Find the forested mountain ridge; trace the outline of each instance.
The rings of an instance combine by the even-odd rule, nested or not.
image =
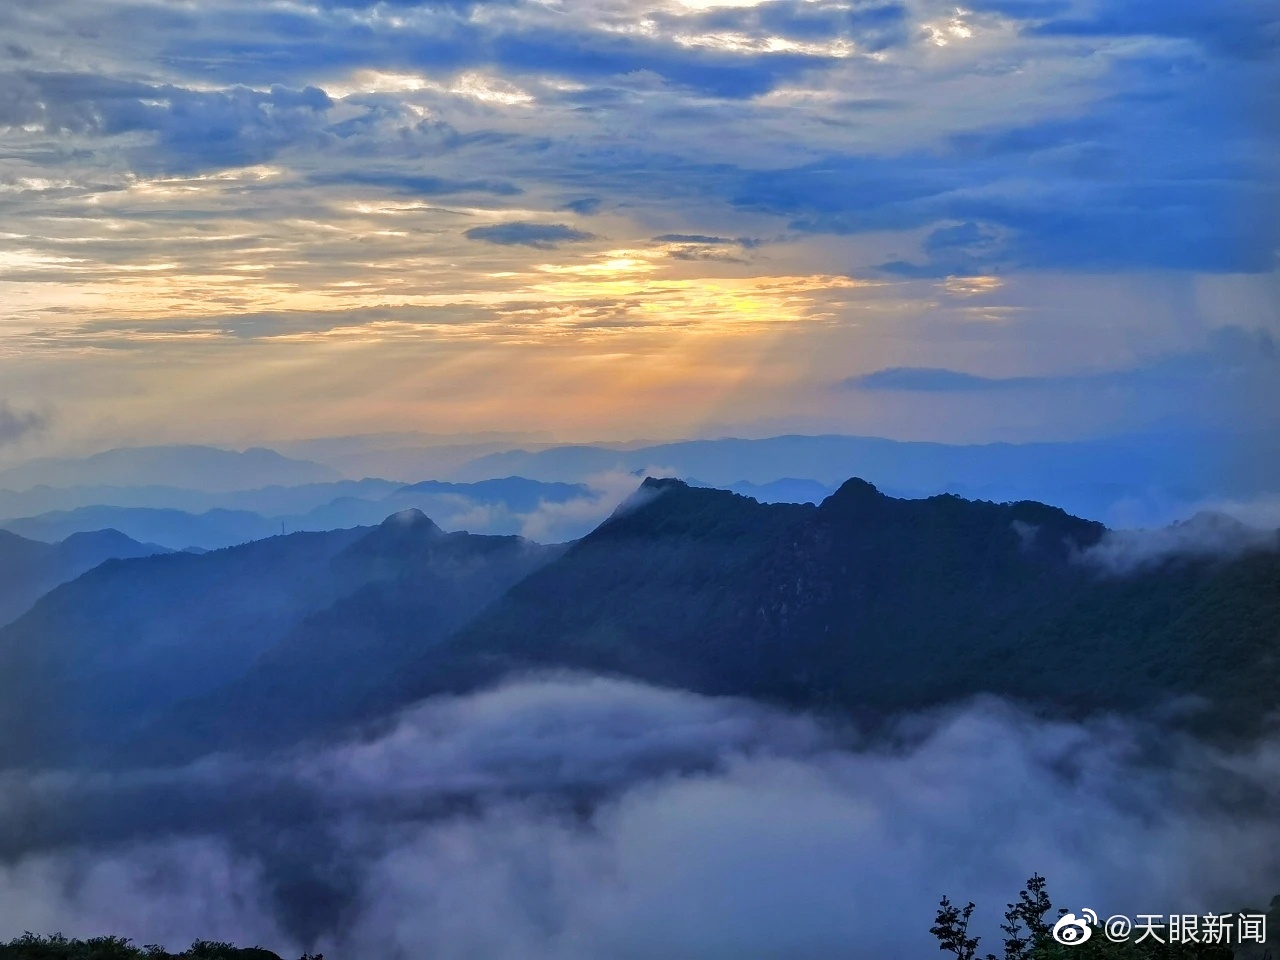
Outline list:
[[[340,620],[344,600],[384,608],[389,599],[408,600],[421,615],[411,629],[420,629],[429,614],[450,630],[490,596],[475,597],[474,582],[486,576],[484,550],[492,541],[517,540],[444,533],[418,512],[394,515],[378,527],[276,537],[201,555],[171,554],[134,562],[107,564],[43,597],[30,612],[0,632],[0,669],[5,695],[0,701],[0,762],[10,764],[102,758],[173,705],[231,685],[257,665],[273,663],[269,652],[315,615],[332,607]],[[288,672],[287,685],[293,694],[331,696],[311,649]],[[515,563],[517,577],[555,551],[519,540],[524,566]],[[361,629],[365,639],[373,635],[380,614],[372,614]],[[510,585],[505,573],[495,579],[494,596]],[[352,658],[361,656],[359,642],[346,633]]]
[[[706,694],[741,696],[872,719],[988,693],[1066,711],[1145,710],[1192,697],[1202,703],[1195,723],[1214,732],[1249,732],[1276,708],[1280,679],[1280,554],[1260,548],[1226,559],[1199,555],[1157,559],[1122,575],[1097,560],[1110,531],[1038,502],[994,504],[945,495],[922,500],[894,500],[861,480],[850,480],[821,504],[765,504],[725,491],[651,478],[598,529],[573,544],[547,547],[518,538],[445,533],[419,511],[403,511],[375,528],[278,537],[201,556],[175,555],[108,565],[52,593],[0,635],[0,668],[14,692],[0,706],[9,738],[0,757],[11,764],[49,757],[113,757],[148,763],[186,760],[216,750],[272,748],[331,733],[433,694],[464,692],[516,672],[550,669],[593,671]]]
[[[542,545],[517,537],[444,533],[418,510],[395,515],[347,550],[349,558],[359,558],[374,571],[363,586],[301,621],[276,644],[262,653],[245,673],[214,692],[179,703],[131,743],[127,755],[152,762],[189,759],[211,749],[263,748],[331,732],[394,686],[398,672],[459,629],[516,584],[558,556],[564,547]]]
[[[162,547],[136,541],[114,530],[101,530],[74,534],[57,543],[47,543],[33,540],[0,529],[0,626],[10,622],[27,610],[42,595],[60,584],[72,580],[109,559],[142,557],[168,552]]]
[[[361,534],[361,530],[279,537],[200,555],[178,553],[104,565],[46,595],[26,614],[0,632],[0,676],[6,690],[0,704],[0,760],[10,763],[68,759],[68,753],[93,753],[169,702],[227,682],[307,612],[331,602],[333,591],[345,589],[342,578],[326,576],[330,563]]]
[[[850,480],[820,506],[764,505],[723,491],[695,489],[673,480],[648,480],[635,499],[559,560],[526,580],[444,646],[427,654],[407,674],[396,698],[408,700],[507,671],[552,666],[604,671],[708,693],[744,695],[868,716],[932,705],[985,692],[1076,710],[1147,708],[1185,695],[1209,699],[1203,723],[1220,730],[1253,727],[1280,702],[1280,555],[1261,549],[1230,560],[1177,557],[1122,577],[1089,560],[1106,529],[1039,503],[992,504],[945,495],[922,500],[893,500],[861,480]]]

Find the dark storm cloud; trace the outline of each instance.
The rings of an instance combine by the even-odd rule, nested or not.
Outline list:
[[[595,235],[563,224],[545,224],[522,221],[514,221],[495,225],[476,227],[464,232],[468,239],[509,246],[524,246],[539,249],[553,249],[561,244],[584,242],[595,239]]]

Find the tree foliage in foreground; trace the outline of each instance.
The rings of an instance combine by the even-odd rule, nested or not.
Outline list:
[[[1002,954],[979,954],[980,937],[971,934],[968,927],[976,905],[971,901],[961,908],[945,896],[941,899],[931,932],[938,941],[940,951],[954,954],[957,960],[1228,960],[1257,957],[1261,960],[1270,960],[1272,954],[1256,944],[1242,947],[1211,943],[1168,943],[1149,937],[1139,943],[1133,939],[1123,942],[1111,942],[1100,927],[1090,925],[1090,936],[1082,942],[1071,944],[1058,943],[1052,936],[1053,923],[1068,911],[1060,908],[1051,921],[1052,904],[1046,892],[1046,878],[1035,874],[1027,883],[1016,902],[1008,904],[1000,929],[1004,936]],[[1267,921],[1274,919],[1274,908]]]
[[[229,943],[197,940],[187,950],[177,953],[169,953],[164,947],[156,945],[137,946],[128,938],[109,936],[84,939],[69,939],[59,934],[44,936],[27,933],[21,937],[0,945],[0,960],[283,960],[277,954],[260,947],[238,948]],[[322,955],[304,954],[301,960],[323,960]]]

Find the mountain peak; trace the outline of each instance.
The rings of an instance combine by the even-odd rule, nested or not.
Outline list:
[[[860,478],[854,477],[844,482],[824,503],[835,506],[854,507],[879,503],[889,498],[871,483]]]
[[[646,476],[641,484],[641,489],[659,490],[675,488],[692,489],[685,481],[672,477],[658,477]]]
[[[72,546],[98,545],[102,546],[125,545],[138,545],[137,541],[118,530],[111,528],[89,531],[80,531],[70,534],[61,541],[61,545]]]
[[[646,476],[638,487],[619,504],[607,520],[597,530],[610,526],[625,518],[630,517],[651,503],[662,494],[694,489],[684,482],[674,478],[659,478]]]
[[[408,556],[414,555],[423,550],[433,549],[447,534],[418,508],[409,508],[390,515],[377,526],[370,528],[344,551],[344,556],[364,562],[372,559],[398,563]]]
[[[390,515],[379,525],[384,528],[394,529],[411,528],[426,528],[438,532],[442,532],[438,526],[419,508],[409,508]]]
[[[73,533],[58,543],[55,548],[66,558],[79,558],[84,561],[95,563],[107,558],[134,558],[174,552],[156,544],[140,542],[112,527],[98,530]]]
[[[751,498],[723,489],[694,486],[675,478],[646,477],[636,490],[617,507],[610,517],[585,539],[591,541],[636,537],[644,539],[673,537],[692,538],[707,541],[731,539],[774,526],[782,516],[814,507],[791,504],[762,504]]]

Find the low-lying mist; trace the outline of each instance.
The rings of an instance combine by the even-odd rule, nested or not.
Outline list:
[[[1280,550],[1280,529],[1252,526],[1225,512],[1202,511],[1185,520],[1161,528],[1107,530],[1096,544],[1083,551],[1080,559],[1112,574],[1124,576],[1173,560],[1184,559],[1230,560],[1247,553]]]
[[[198,937],[264,945],[287,955],[308,948],[345,960],[404,958],[513,960],[627,958],[879,958],[937,955],[928,930],[939,895],[978,901],[980,926],[994,932],[1004,905],[1033,871],[1047,875],[1056,905],[1108,914],[1223,911],[1265,904],[1280,887],[1280,739],[1232,753],[1111,717],[1080,724],[1044,720],[992,699],[905,719],[872,738],[848,727],[760,706],[591,677],[527,677],[472,696],[433,698],[361,738],[266,761],[224,755],[181,769],[105,774],[9,771],[0,782],[0,938],[32,931],[84,936],[111,933],[178,947]]]

